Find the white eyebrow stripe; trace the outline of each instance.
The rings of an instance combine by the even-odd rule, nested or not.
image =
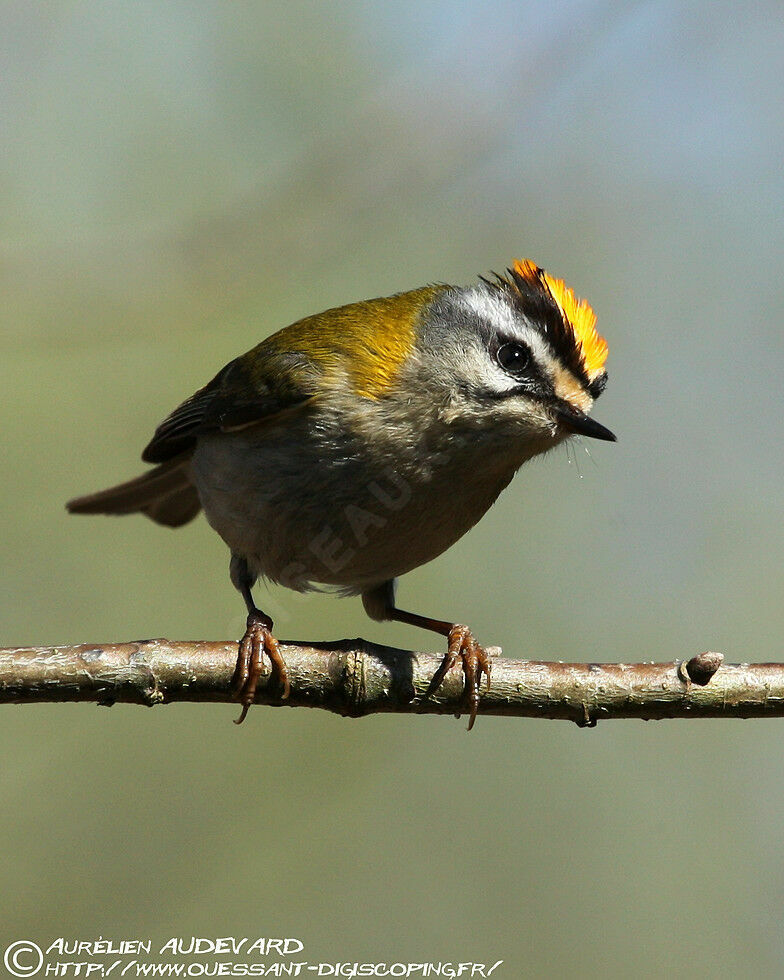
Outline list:
[[[554,357],[550,348],[536,329],[528,325],[518,317],[502,298],[481,287],[472,287],[463,293],[462,300],[468,309],[486,320],[499,331],[528,345],[538,363],[547,369],[548,373],[552,374],[558,363]]]

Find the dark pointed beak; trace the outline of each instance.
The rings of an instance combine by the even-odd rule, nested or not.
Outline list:
[[[593,419],[571,406],[559,406],[555,412],[557,419],[564,427],[573,433],[605,441],[617,441],[617,437],[608,429]]]

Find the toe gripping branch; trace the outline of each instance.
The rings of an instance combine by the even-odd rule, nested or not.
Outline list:
[[[233,694],[243,707],[235,723],[240,724],[245,720],[250,706],[254,703],[257,687],[263,672],[263,658],[266,653],[273,672],[281,688],[281,701],[289,698],[290,686],[287,668],[276,639],[272,633],[273,621],[259,610],[253,610],[248,615],[245,633],[239,645],[237,662],[232,682]],[[480,687],[484,676],[489,689],[492,662],[486,651],[476,640],[468,627],[456,623],[448,631],[448,650],[429,684],[426,697],[432,697],[440,688],[447,674],[457,662],[461,661],[464,679],[463,703],[469,715],[468,731],[472,729],[476,719],[480,701]]]
[[[472,729],[476,718],[480,700],[480,688],[483,675],[487,680],[487,688],[490,688],[492,662],[484,648],[477,642],[469,628],[463,625],[457,624],[452,626],[448,634],[448,651],[432,679],[428,688],[426,697],[430,697],[436,693],[448,672],[460,657],[464,678],[464,699],[469,715],[468,732]]]
[[[273,626],[272,620],[259,610],[249,612],[245,633],[239,644],[238,658],[232,682],[232,689],[236,698],[242,705],[241,715],[234,722],[240,725],[244,720],[250,707],[254,702],[259,679],[262,675],[263,657],[265,652],[270,661],[273,672],[282,688],[281,700],[289,698],[290,688],[287,668],[280,651],[278,643],[271,631]]]

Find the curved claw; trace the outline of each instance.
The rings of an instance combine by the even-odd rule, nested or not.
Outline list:
[[[248,614],[246,631],[239,645],[237,664],[232,681],[233,693],[242,705],[241,714],[234,724],[241,724],[247,715],[249,708],[254,701],[258,682],[262,674],[263,654],[267,653],[272,669],[283,689],[281,699],[286,700],[291,692],[286,665],[279,648],[278,642],[272,634],[272,621],[262,613],[258,611]]]
[[[479,692],[483,674],[486,678],[489,690],[492,662],[485,650],[476,640],[468,627],[456,624],[451,629],[448,635],[448,650],[431,681],[426,696],[430,697],[438,690],[448,672],[460,657],[464,676],[464,697],[469,714],[468,732],[472,729],[476,718],[480,699]]]

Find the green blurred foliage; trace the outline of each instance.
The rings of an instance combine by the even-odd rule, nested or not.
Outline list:
[[[674,659],[711,647],[736,661],[782,659],[782,454],[784,123],[781,95],[784,25],[779,4],[466,2],[202,3],[4,4],[0,9],[2,168],[0,172],[0,404],[5,491],[0,517],[0,643],[7,645],[138,638],[239,636],[244,610],[227,577],[228,553],[202,520],[175,534],[144,521],[66,518],[64,500],[136,474],[139,452],[159,419],[228,360],[287,322],[324,307],[436,281],[462,282],[528,254],[592,301],[610,346],[610,384],[595,414],[621,437],[617,446],[577,444],[526,467],[485,520],[447,555],[403,579],[400,600],[431,615],[461,618],[510,655],[570,660]],[[314,712],[256,709],[238,730],[229,706],[95,709],[85,705],[4,709],[0,786],[4,907],[0,940],[191,935],[297,935],[312,959],[505,959],[503,976],[779,976],[784,968],[783,722],[607,723],[590,732],[556,723],[481,718],[470,738],[450,719],[382,717],[353,722]],[[259,591],[286,638],[366,637],[414,648],[433,639],[401,626],[370,624],[358,601]]]

